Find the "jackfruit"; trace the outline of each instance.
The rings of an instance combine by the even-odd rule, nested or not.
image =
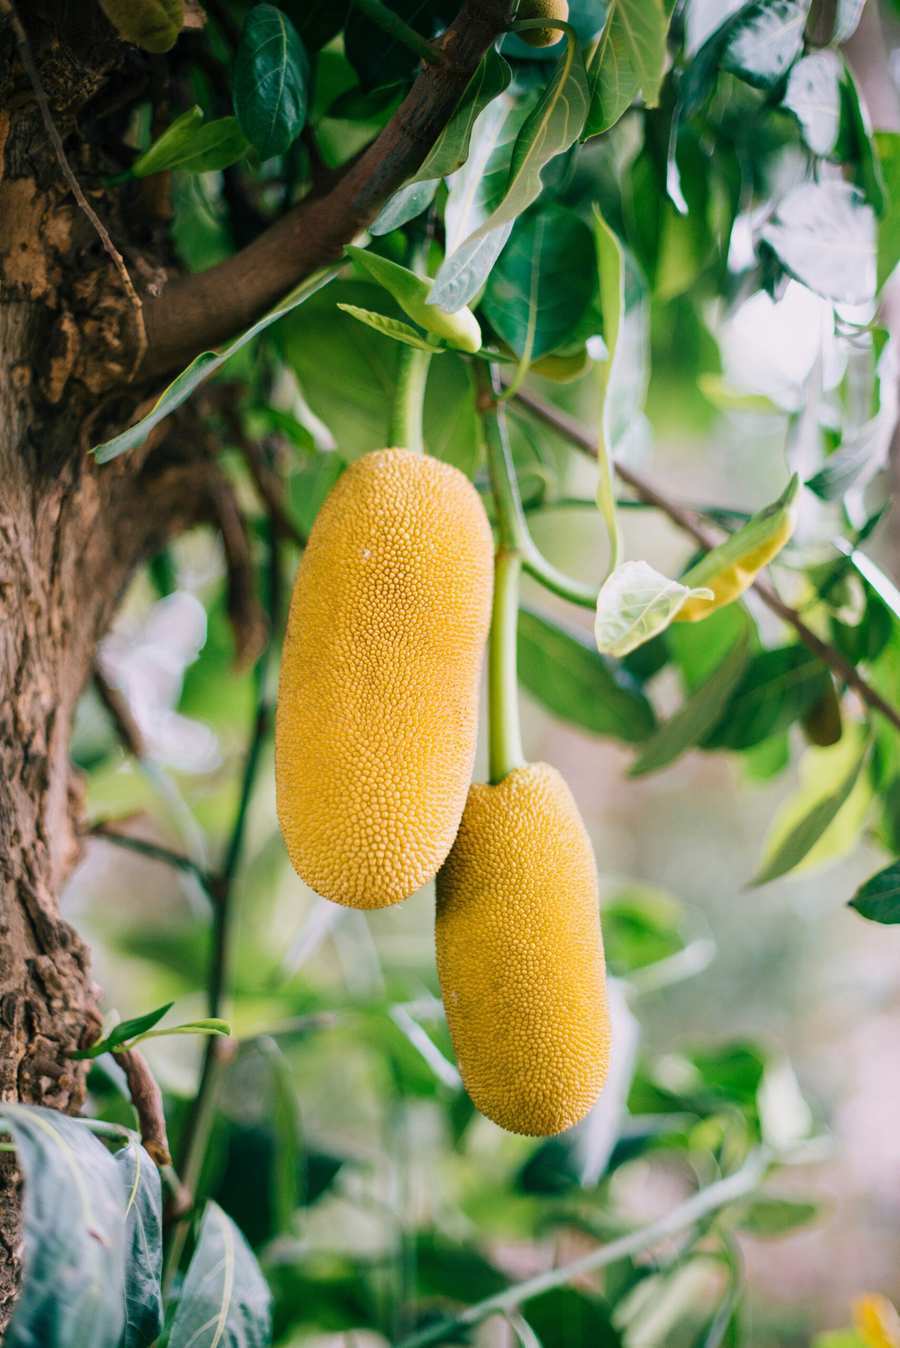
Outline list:
[[[591,844],[570,791],[558,771],[543,762],[512,770],[498,785],[472,785],[455,844],[437,879],[436,955],[443,1000],[463,1082],[476,1108],[507,1131],[534,1136],[552,1135],[577,1123],[594,1104],[606,1080],[611,1045],[595,864]]]
[[[284,643],[276,721],[276,787],[278,816],[292,865],[312,890],[336,902],[359,908],[379,908],[404,899],[432,878],[451,847],[463,810],[475,753],[480,675],[490,616],[492,588],[492,536],[479,496],[467,478],[451,465],[401,449],[387,449],[362,456],[342,475],[320,509],[298,571]]]
[[[517,20],[525,20],[546,18],[567,22],[569,18],[569,7],[568,0],[523,0],[516,14]],[[521,31],[517,35],[529,45],[535,47],[544,47],[556,44],[564,34],[557,27],[548,27]]]

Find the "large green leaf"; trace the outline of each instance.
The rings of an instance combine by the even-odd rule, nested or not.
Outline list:
[[[440,179],[456,172],[467,160],[473,136],[480,115],[507,87],[511,78],[510,67],[493,48],[486,54],[469,84],[457,108],[414,177],[390,199],[371,228],[371,234],[382,235],[401,226],[424,210],[433,198]]]
[[[640,91],[648,107],[657,107],[666,58],[666,36],[670,17],[660,0],[610,0],[602,33],[588,65],[588,73],[591,101],[584,133],[585,139],[600,133],[615,125]]]
[[[126,1237],[125,1198],[117,1162],[83,1122],[43,1107],[3,1104],[0,1110],[12,1133],[25,1182],[23,1224],[25,1252],[23,1287],[4,1341],[6,1348],[119,1348],[125,1322],[124,1276]]]
[[[149,412],[136,423],[110,440],[94,447],[92,452],[99,463],[106,463],[126,452],[143,444],[152,429],[179,406],[232,356],[273,323],[306,301],[334,277],[336,268],[316,273],[292,290],[289,294],[248,329],[223,347],[202,353],[165,389]]]
[[[859,887],[850,903],[862,916],[876,922],[893,925],[900,923],[900,861],[896,861],[877,873]]]
[[[809,810],[797,821],[786,835],[780,830],[769,844],[762,864],[753,881],[754,885],[762,885],[785,874],[800,864],[820,841],[823,835],[847,803],[858,781],[867,757],[868,746],[865,745],[841,781],[813,804]]]
[[[114,1155],[125,1194],[125,1327],[121,1348],[150,1348],[162,1332],[163,1308],[161,1286],[162,1264],[162,1196],[159,1169],[136,1137]]]
[[[786,270],[818,294],[838,301],[861,303],[873,298],[876,282],[876,255],[874,215],[859,189],[841,181],[805,182],[793,188],[780,202],[774,217],[762,230],[761,237],[776,254]]]
[[[232,93],[235,112],[242,131],[264,159],[284,153],[302,129],[306,119],[309,66],[302,42],[289,18],[272,4],[261,3],[253,5],[247,12],[235,60]]]
[[[629,775],[633,777],[658,770],[669,764],[687,749],[700,743],[716,723],[743,673],[749,657],[750,643],[750,625],[745,623],[744,630],[712,674],[653,735],[631,767]]]
[[[589,105],[587,79],[581,55],[575,44],[569,43],[553,77],[519,131],[511,156],[508,178],[500,202],[457,250],[447,257],[438,272],[432,292],[431,302],[450,311],[456,310],[474,296],[486,273],[473,273],[472,253],[500,228],[509,225],[531,205],[541,192],[543,170],[550,161],[573,144],[583,129]]]
[[[531,361],[569,342],[593,299],[596,271],[593,241],[590,230],[576,213],[556,204],[529,213],[516,222],[507,245],[491,273],[481,306],[498,335],[520,356],[527,353]]]
[[[718,723],[703,741],[703,747],[741,750],[752,747],[794,723],[821,697],[827,685],[828,672],[815,655],[802,645],[795,644],[759,652],[749,662]]]
[[[168,1342],[168,1348],[268,1348],[271,1343],[271,1296],[255,1257],[235,1224],[214,1202],[207,1205],[194,1255],[188,1268]]]
[[[635,680],[613,662],[605,659],[580,635],[524,608],[519,614],[518,635],[518,660],[520,681],[526,689],[559,717],[598,734],[634,743],[644,741],[654,730],[655,718],[652,707]]]

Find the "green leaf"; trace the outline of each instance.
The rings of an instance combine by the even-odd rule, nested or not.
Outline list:
[[[134,1138],[113,1156],[125,1193],[125,1327],[121,1348],[149,1348],[163,1331],[163,1305],[161,1287],[162,1263],[162,1196],[159,1170],[138,1140]]]
[[[196,1248],[186,1274],[167,1348],[223,1348],[227,1345],[243,1348],[268,1348],[271,1343],[271,1295],[254,1256],[238,1228],[216,1203],[208,1202]]]
[[[701,372],[697,377],[697,385],[704,396],[717,408],[728,411],[751,411],[781,415],[781,409],[769,398],[765,394],[748,392],[734,388],[728,384],[722,375],[711,372]]]
[[[793,645],[761,651],[751,659],[720,720],[703,742],[703,747],[742,750],[758,744],[786,728],[801,717],[821,696],[827,686],[828,672],[815,655],[802,645]]]
[[[741,1211],[738,1222],[739,1229],[756,1237],[770,1238],[785,1235],[811,1223],[819,1217],[821,1210],[819,1203],[791,1199],[761,1196],[750,1201]]]
[[[0,1115],[8,1123],[16,1145],[17,1159],[25,1180],[23,1212],[24,1258],[23,1287],[3,1343],[9,1348],[119,1348],[125,1322],[124,1264],[126,1235],[125,1202],[120,1174],[114,1158],[82,1122],[44,1107],[1,1104]]]
[[[183,0],[100,0],[101,8],[122,38],[148,52],[158,54],[166,53],[175,45],[184,23],[184,9]]]
[[[644,561],[629,561],[617,566],[601,587],[598,597],[594,630],[598,650],[602,653],[621,657],[667,628],[687,599],[712,597],[712,591],[704,588],[694,589],[662,575]]]
[[[431,303],[451,312],[468,302],[474,295],[487,272],[474,270],[472,259],[501,227],[508,226],[534,202],[541,192],[543,171],[550,160],[570,148],[583,128],[589,105],[587,80],[582,57],[576,45],[570,41],[553,77],[519,131],[511,156],[509,174],[501,199],[487,217],[443,263],[437,274],[431,296]]]
[[[647,107],[658,107],[660,89],[665,68],[666,43],[669,15],[663,8],[662,0],[610,0],[602,33],[588,67],[588,74],[591,102],[584,134],[585,139],[606,131],[617,122],[640,91]]]
[[[491,273],[481,306],[498,335],[519,357],[527,352],[532,361],[567,343],[592,301],[596,271],[593,240],[589,229],[576,213],[554,203],[538,213],[532,211],[516,222],[508,242]]]
[[[850,303],[862,303],[872,298],[875,292],[876,274],[875,217],[859,189],[841,181],[804,182],[792,189],[779,203],[775,216],[761,231],[761,238],[775,253],[788,272],[815,292],[827,298]]]
[[[307,300],[337,275],[337,267],[315,273],[288,293],[288,295],[244,332],[223,347],[201,353],[191,363],[164,391],[149,412],[136,423],[110,440],[94,447],[92,452],[99,463],[106,463],[126,452],[143,444],[152,429],[180,405],[233,355],[269,326]]]
[[[752,881],[753,886],[760,886],[791,871],[804,860],[846,804],[857,782],[868,755],[867,743],[839,785],[815,803],[784,837],[777,836],[767,847],[762,866]]]
[[[303,128],[307,113],[309,66],[303,43],[287,15],[270,3],[252,5],[246,14],[235,60],[232,93],[235,112],[242,131],[264,160],[285,152]]]
[[[883,214],[885,207],[884,184],[874,144],[868,115],[863,103],[851,67],[844,61],[841,88],[842,114],[842,131],[839,149],[842,157],[868,202],[878,216]]]
[[[228,1037],[231,1033],[230,1023],[222,1019],[216,1018],[205,1018],[157,1030],[151,1030],[139,1035],[131,1041],[130,1048],[147,1039],[181,1035],[211,1035]]]
[[[892,925],[900,923],[900,861],[896,861],[877,873],[859,887],[849,905],[866,918],[879,923]]]
[[[372,235],[382,235],[408,222],[428,206],[433,198],[440,179],[456,172],[467,160],[476,124],[481,114],[509,85],[512,71],[506,61],[493,49],[486,54],[468,85],[457,108],[414,177],[390,199],[370,229]]]
[[[800,125],[804,140],[811,151],[819,156],[830,157],[836,148],[841,125],[841,85],[843,74],[842,62],[833,50],[822,50],[811,54],[798,61],[791,71],[782,105],[796,117]]]
[[[432,455],[454,465],[473,479],[481,462],[481,429],[475,405],[475,391],[470,362],[453,352],[448,352],[443,360],[431,366],[426,390],[423,425],[425,444]]]
[[[630,768],[629,776],[635,777],[665,767],[687,749],[699,744],[716,723],[742,675],[749,659],[750,643],[750,626],[745,622],[743,632],[711,675],[664,724],[659,727]]]
[[[337,308],[372,329],[402,344],[434,354],[441,354],[446,349],[438,344],[427,341],[410,325],[385,315],[350,304],[338,302]]]
[[[436,307],[431,302],[432,284],[429,280],[381,255],[349,244],[345,252],[381,286],[387,291],[406,314],[428,331],[459,349],[473,354],[481,347],[481,331],[474,314],[466,306],[459,306],[451,313]]]
[[[120,1022],[103,1038],[86,1050],[73,1053],[72,1057],[78,1059],[93,1059],[102,1053],[110,1051],[132,1037],[152,1028],[164,1017],[175,1003],[170,1002],[141,1016]]]
[[[623,1339],[611,1320],[608,1308],[600,1299],[568,1287],[558,1287],[531,1299],[527,1304],[528,1323],[543,1348],[571,1348],[575,1345],[588,1345],[592,1348],[622,1348]]]
[[[880,291],[900,261],[900,133],[892,131],[876,131],[873,138],[885,186],[886,209],[878,224],[877,255],[877,287]]]
[[[584,637],[526,609],[520,609],[518,624],[518,652],[519,678],[526,689],[560,718],[599,735],[605,735],[632,743],[644,741],[652,732],[656,723],[652,707],[635,680],[612,662],[604,659]]]
[[[248,151],[249,144],[235,117],[227,117],[204,123],[201,109],[194,107],[177,119],[133,164],[130,171],[133,177],[141,178],[166,170],[180,170],[192,173],[220,170],[242,159]]]

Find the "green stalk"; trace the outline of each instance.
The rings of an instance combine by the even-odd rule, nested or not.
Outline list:
[[[409,347],[402,347],[400,351],[395,395],[389,432],[389,441],[392,446],[405,448],[418,453],[424,452],[423,420],[424,401],[431,356],[431,352]]]
[[[500,385],[496,369],[477,366],[475,372],[492,489],[498,520],[499,543],[495,560],[494,595],[488,655],[489,772],[491,784],[497,784],[516,768],[524,765],[519,716],[516,656],[519,579],[522,561],[521,546],[527,535],[502,409],[496,400]]]
[[[517,552],[507,550],[501,545],[496,554],[493,605],[488,654],[489,770],[491,784],[497,785],[513,770],[523,766],[525,762],[521,739],[518,698],[516,653],[519,580],[522,560]]]

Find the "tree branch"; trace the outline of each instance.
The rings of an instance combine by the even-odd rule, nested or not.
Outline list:
[[[739,1170],[699,1191],[656,1221],[598,1248],[571,1262],[516,1284],[469,1307],[457,1315],[440,1320],[402,1341],[398,1348],[423,1348],[446,1341],[493,1315],[512,1312],[525,1302],[656,1244],[697,1224],[701,1219],[750,1194],[759,1186],[773,1158],[767,1147],[760,1147],[749,1155]]]
[[[757,579],[752,586],[766,606],[794,629],[802,642],[811,650],[841,679],[854,690],[866,706],[882,715],[900,731],[900,712],[883,698],[859,673],[855,666],[834,647],[824,641],[807,625],[798,612],[783,602],[765,581]],[[616,462],[615,469],[621,480],[629,485],[643,501],[656,507],[708,552],[717,544],[695,512],[670,500],[632,469]],[[519,391],[514,400],[586,455],[596,458],[597,450],[594,437],[568,414],[532,394]]]
[[[451,116],[482,57],[509,21],[512,0],[468,0],[437,46],[444,60],[423,70],[399,109],[370,147],[326,195],[303,200],[240,252],[209,270],[172,281],[159,296],[145,298],[144,313],[148,348],[139,376],[156,376],[188,362],[198,351],[221,342],[247,326],[294,285],[320,267],[339,258],[343,248],[373,221],[387,199],[418,169]]]

